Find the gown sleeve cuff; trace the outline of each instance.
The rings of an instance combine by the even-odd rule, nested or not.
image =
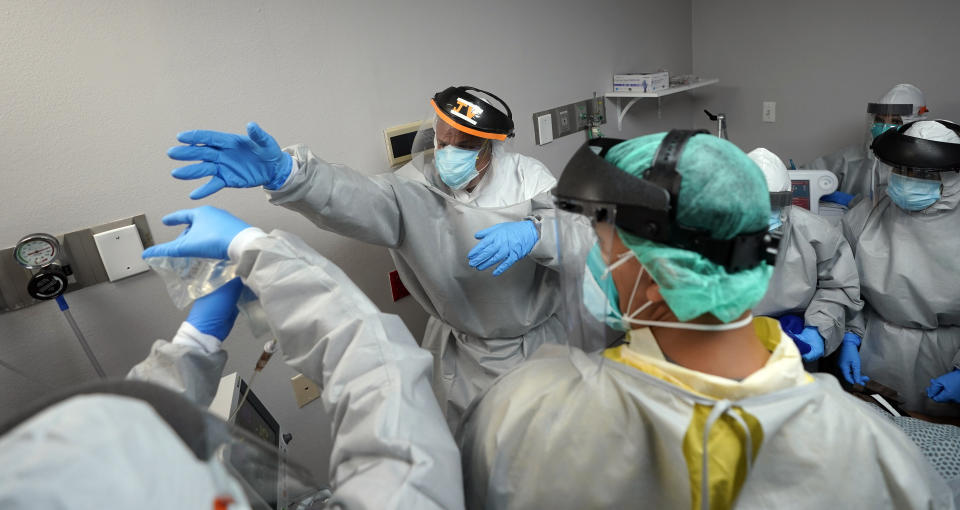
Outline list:
[[[238,262],[244,250],[252,241],[268,235],[260,229],[255,227],[250,227],[243,230],[235,236],[228,247],[228,253],[229,259],[233,262]]]
[[[171,343],[178,345],[182,345],[199,350],[207,354],[213,354],[221,349],[221,343],[216,337],[201,332],[188,322],[184,321],[181,325],[174,338]]]

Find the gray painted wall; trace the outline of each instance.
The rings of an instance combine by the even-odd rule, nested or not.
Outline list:
[[[916,2],[877,0],[788,2],[781,0],[693,0],[693,55],[695,72],[703,76],[720,77],[720,85],[704,89],[693,115],[699,127],[713,127],[699,111],[704,107],[728,113],[729,138],[746,151],[763,145],[786,160],[791,157],[798,164],[847,145],[864,141],[865,103],[876,100],[898,82],[912,83],[924,90],[932,118],[959,119],[960,113],[956,84],[960,79],[954,34],[960,14],[960,3],[949,0],[927,0]],[[777,101],[777,122],[761,123],[761,102],[766,100]]]
[[[494,91],[512,105],[519,129],[515,149],[544,161],[556,174],[584,138],[574,135],[539,148],[533,144],[532,113],[610,90],[612,73],[663,68],[679,73],[692,70],[691,2],[635,1],[487,1],[418,0],[405,2],[257,1],[111,1],[85,2],[20,0],[0,3],[0,244],[9,247],[26,232],[62,233],[145,212],[158,242],[170,240],[180,231],[159,223],[166,212],[202,204],[221,206],[257,226],[292,231],[343,268],[383,311],[400,315],[419,338],[427,317],[411,298],[391,303],[386,276],[393,267],[386,251],[323,232],[294,213],[270,205],[260,190],[226,190],[198,203],[186,197],[197,184],[175,181],[167,175],[176,165],[164,156],[178,131],[199,128],[240,131],[249,120],[257,121],[283,144],[308,143],[319,156],[374,174],[387,170],[382,129],[426,117],[431,93],[450,84],[471,84]],[[158,276],[148,274],[67,294],[75,316],[109,375],[120,376],[145,356],[153,339],[170,337],[187,313],[173,307]],[[0,358],[26,372],[32,381],[0,367],[0,421],[48,391],[95,379],[95,375],[54,303],[0,315]],[[323,476],[329,453],[329,427],[319,402],[298,410],[288,381],[295,373],[275,359],[256,381],[255,390],[295,437],[290,454]],[[610,136],[630,137],[675,126],[690,126],[693,98],[679,94],[663,101],[663,119],[657,119],[655,103],[645,102],[631,110],[620,133],[610,124],[604,131]],[[260,350],[242,319],[225,345],[230,354],[228,370],[248,374]]]

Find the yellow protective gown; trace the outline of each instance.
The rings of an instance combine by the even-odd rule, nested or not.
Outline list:
[[[834,377],[804,372],[798,350],[771,318],[757,318],[753,325],[772,354],[765,367],[739,382],[686,369],[665,360],[648,329],[631,331],[629,345],[590,355],[574,349],[544,347],[535,358],[499,380],[468,411],[457,435],[463,461],[467,508],[487,509],[556,508],[898,508],[954,508],[949,489],[906,436],[841,390]]]

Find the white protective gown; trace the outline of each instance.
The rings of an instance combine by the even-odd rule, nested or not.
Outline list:
[[[754,314],[778,317],[785,314],[802,314],[806,326],[815,326],[825,340],[825,355],[829,355],[839,347],[845,332],[847,320],[862,309],[857,268],[849,245],[838,228],[832,225],[826,220],[802,208],[793,206],[785,208],[780,247],[774,272],[763,300],[753,308]]]
[[[429,387],[430,354],[419,348],[399,316],[382,314],[339,268],[324,258],[296,237],[276,230],[268,236],[254,237],[230,246],[231,260],[239,260],[238,274],[260,300],[286,363],[318,384],[327,413],[332,418],[333,446],[330,479],[334,494],[331,506],[339,508],[459,508],[463,506],[461,475],[457,468],[458,452]],[[151,380],[196,394],[214,396],[220,375],[203,379],[204,390],[183,386],[183,381],[201,381],[192,374],[195,357],[206,357],[197,351],[185,352],[178,346],[157,341],[149,358],[132,370],[130,376]]]
[[[729,508],[829,508],[920,509],[953,508],[952,496],[945,483],[904,434],[840,388],[833,376],[804,372],[798,350],[772,318],[756,318],[754,325],[772,355],[764,368],[740,382],[696,372],[666,361],[648,329],[631,331],[630,344],[591,355],[575,349],[545,348],[533,359],[497,381],[468,411],[457,435],[463,459],[467,506],[476,509],[608,508],[702,509]]]
[[[489,173],[472,193],[457,193],[458,198],[431,184],[419,169],[411,163],[394,172],[369,177],[344,166],[328,163],[314,156],[304,145],[285,149],[293,156],[297,170],[282,189],[271,193],[271,202],[295,210],[325,230],[388,248],[405,286],[430,315],[422,343],[434,356],[433,389],[453,431],[464,409],[480,391],[531,354],[544,343],[566,343],[565,330],[559,317],[561,305],[556,236],[553,228],[554,206],[549,191],[557,181],[537,160],[507,151],[496,144]],[[518,221],[528,218],[541,218],[540,238],[530,254],[497,278],[468,266],[467,254],[478,243],[473,234],[498,223]],[[565,246],[567,253],[576,253],[578,249]]]
[[[960,367],[960,263],[956,260],[960,241],[960,176],[955,172],[944,172],[941,199],[925,210],[914,212],[903,211],[884,194],[875,207],[868,201],[861,202],[845,215],[842,226],[858,265],[864,308],[847,326],[862,336],[860,351],[863,374],[897,391],[905,402],[905,409],[935,416],[960,416],[960,404],[938,403],[928,398],[925,390],[930,380]]]

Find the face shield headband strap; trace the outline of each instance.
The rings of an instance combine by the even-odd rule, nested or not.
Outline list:
[[[770,192],[771,209],[778,209],[792,205],[792,199],[793,191],[783,191],[781,192]]]
[[[595,205],[612,204],[616,206],[616,226],[632,234],[656,242],[699,253],[713,262],[724,267],[731,273],[755,267],[765,260],[771,265],[775,262],[779,240],[765,229],[759,232],[743,234],[727,240],[713,239],[708,231],[683,226],[675,221],[676,202],[681,179],[676,170],[676,162],[687,139],[704,131],[669,132],[656,155],[653,166],[644,179],[626,173],[603,159],[608,150],[624,140],[602,138],[589,141],[577,151],[565,167],[554,193],[559,208],[581,214],[585,211],[584,202]]]
[[[871,145],[871,149],[879,160],[892,167],[908,168],[931,172],[954,171],[960,170],[960,144],[956,144],[918,138],[903,134],[917,122],[912,122],[893,129],[889,129],[876,138]],[[940,124],[960,135],[960,125],[942,120],[935,120]]]
[[[904,116],[913,114],[913,104],[898,104],[876,103],[868,103],[867,113],[873,115],[895,115]]]
[[[506,115],[509,120],[512,121],[512,112],[507,103],[497,96],[491,92],[474,87],[470,86],[462,86],[458,88],[468,91],[480,92],[489,96],[499,102],[506,110]],[[509,136],[513,136],[512,132]]]

